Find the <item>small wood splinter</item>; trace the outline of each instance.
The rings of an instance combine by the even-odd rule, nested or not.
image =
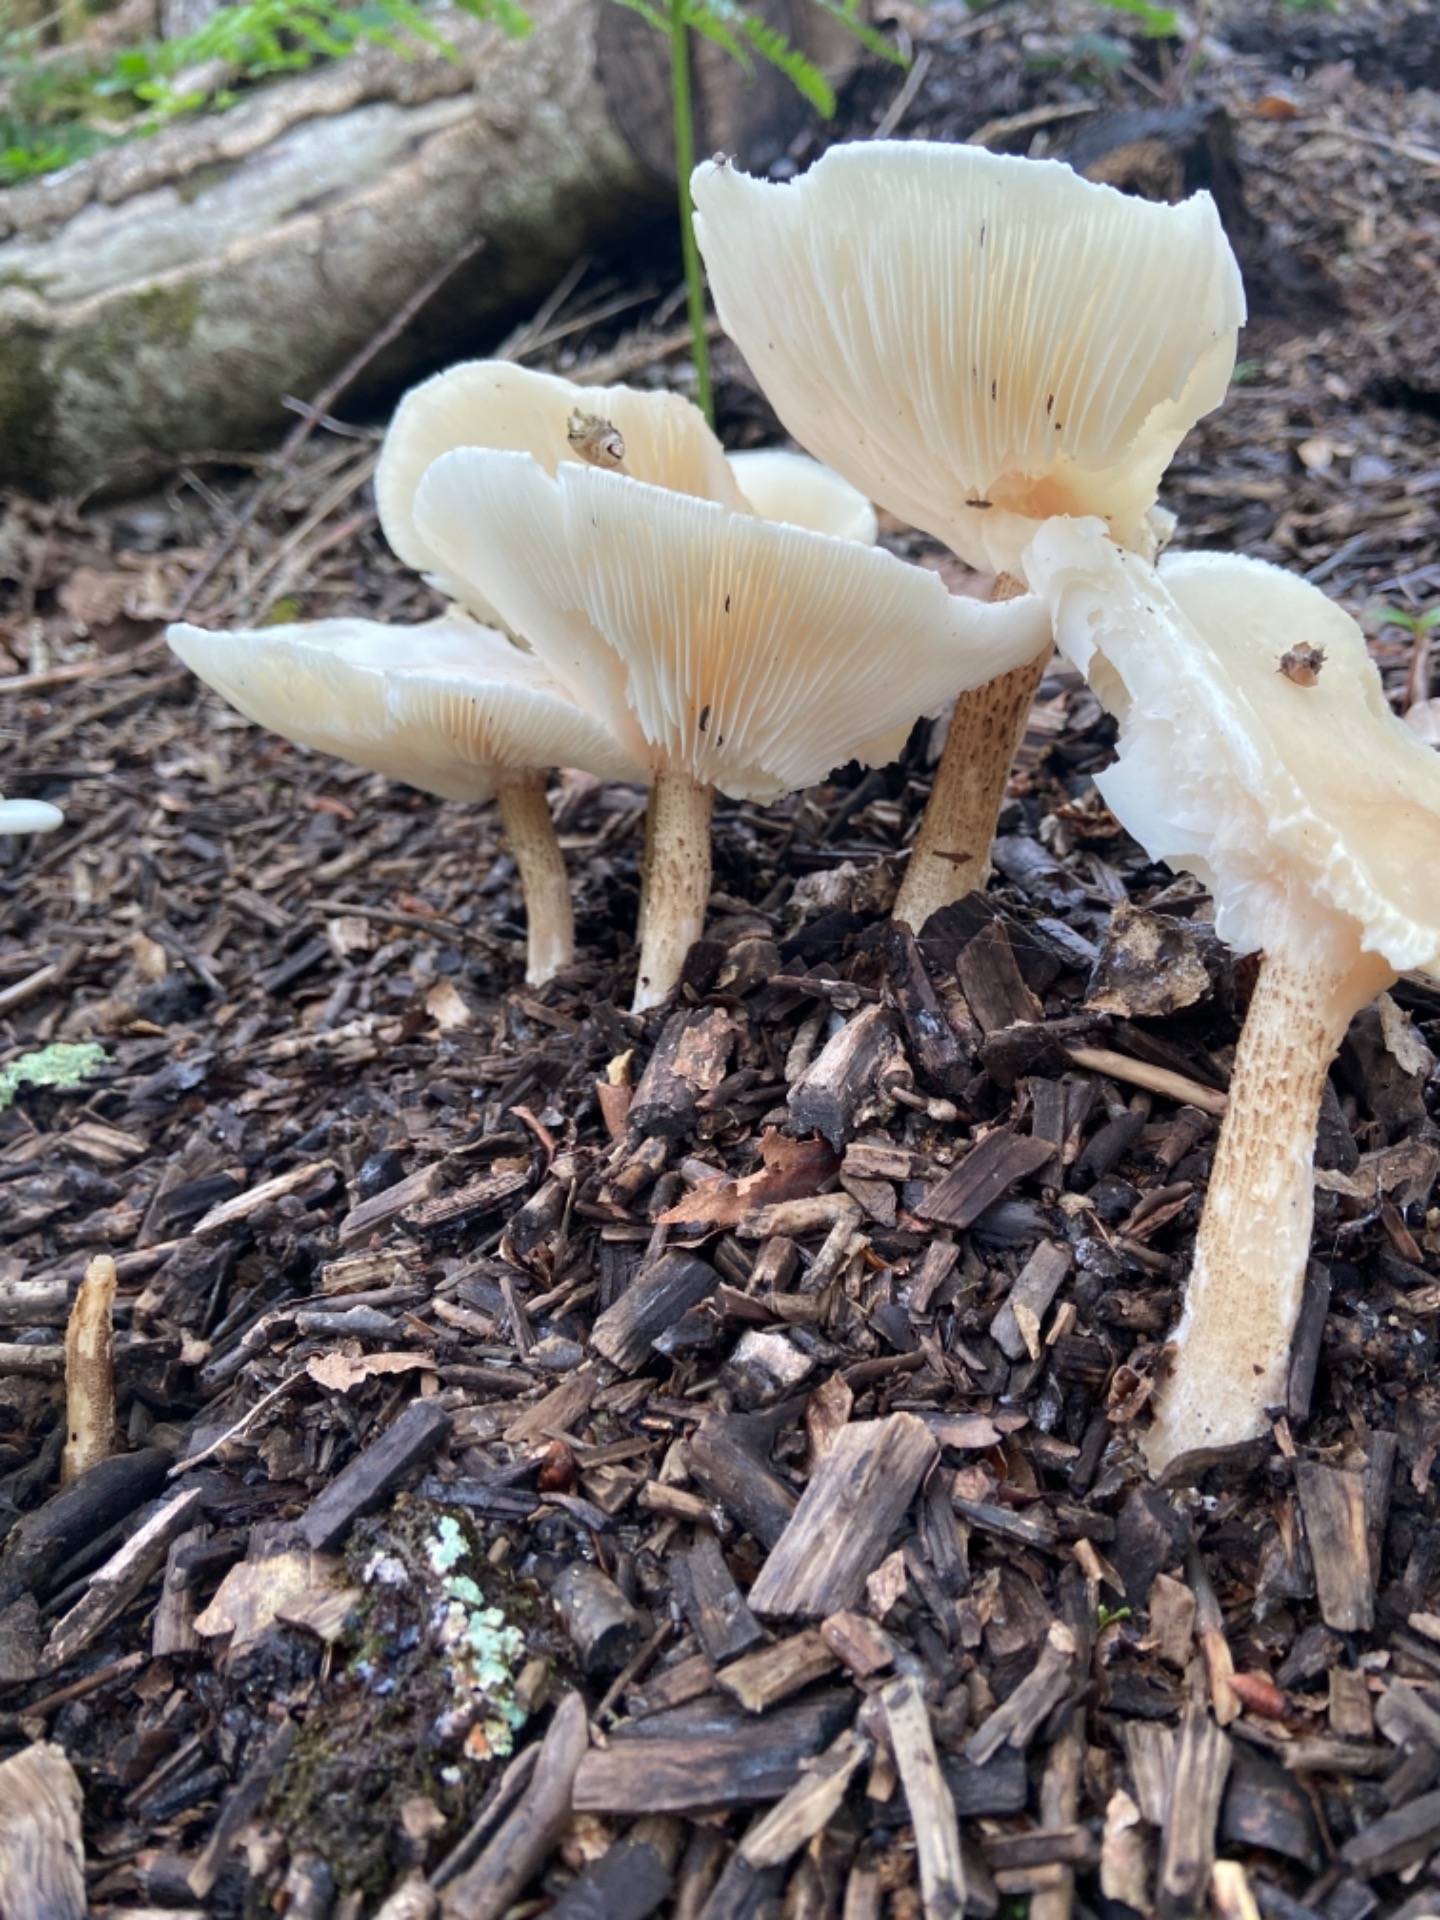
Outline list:
[[[567,425],[567,438],[572,451],[587,464],[603,469],[616,470],[622,468],[625,457],[625,443],[622,435],[612,422],[598,415],[590,414],[576,408],[570,413]]]
[[[1280,659],[1278,671],[1295,684],[1302,687],[1314,687],[1327,658],[1324,648],[1302,643],[1285,652]]]

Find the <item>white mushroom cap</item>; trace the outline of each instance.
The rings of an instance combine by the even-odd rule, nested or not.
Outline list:
[[[1398,970],[1440,966],[1440,760],[1389,708],[1359,627],[1315,587],[1269,564],[1228,555],[1178,554],[1157,570],[1112,545],[1098,520],[1057,521],[1040,530],[1026,557],[1027,574],[1052,607],[1058,644],[1120,722],[1119,760],[1096,779],[1107,804],[1153,857],[1196,873],[1214,892],[1218,930],[1237,950],[1291,953],[1329,916],[1344,916],[1366,950]],[[1297,685],[1279,669],[1282,655],[1300,643],[1323,649],[1325,662],[1314,685]]]
[[[868,547],[764,520],[594,468],[563,463],[553,479],[529,456],[463,449],[442,458],[427,471],[416,502],[417,526],[447,572],[480,590],[530,642],[551,671],[608,725],[634,759],[738,798],[770,799],[813,783],[875,738],[1035,655],[1050,642],[1046,613],[1035,596],[995,605],[951,597],[937,576]]]
[[[168,629],[169,645],[194,672],[247,718],[293,741],[448,799],[478,802],[494,794],[497,774],[572,764],[602,777],[629,780],[644,778],[599,720],[575,705],[536,658],[519,650],[502,635],[455,614],[420,625],[396,628],[353,618],[247,631],[211,632],[183,624]]]
[[[31,799],[0,799],[0,835],[17,835],[53,831],[63,824],[64,816],[60,809],[48,803]]]
[[[453,599],[465,600],[464,588],[445,577],[415,525],[415,495],[427,468],[444,453],[466,446],[530,453],[549,474],[578,458],[567,435],[570,419],[575,412],[609,421],[623,437],[625,472],[655,485],[719,501],[739,511],[746,506],[722,448],[699,409],[677,394],[624,387],[579,387],[562,378],[501,360],[459,363],[409,391],[397,409],[383,443],[374,483],[381,526],[395,553]],[[476,603],[472,587],[468,603],[480,617],[491,618],[490,609]]]
[[[1148,203],[1086,181],[1063,164],[996,156],[974,147],[915,142],[873,142],[834,147],[800,179],[782,185],[749,178],[728,164],[703,163],[692,176],[697,231],[719,313],[791,435],[884,508],[941,539],[975,568],[1014,572],[1035,523],[1056,514],[1098,513],[1123,545],[1153,551],[1147,519],[1160,477],[1186,431],[1225,395],[1244,309],[1241,277],[1208,194],[1176,206]]]
[[[873,546],[878,538],[878,524],[874,508],[865,496],[829,468],[803,454],[784,449],[766,449],[729,454],[728,462],[750,509],[759,516]]]

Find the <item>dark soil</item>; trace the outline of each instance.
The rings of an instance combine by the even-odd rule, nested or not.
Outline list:
[[[374,430],[332,421],[287,459],[178,469],[152,498],[102,508],[5,501],[0,533],[4,789],[64,805],[62,834],[0,845],[0,1067],[55,1042],[98,1042],[104,1061],[74,1090],[23,1088],[0,1123],[0,1756],[56,1741],[81,1781],[90,1909],[360,1915],[404,1885],[408,1912],[646,1915],[918,1915],[916,1714],[960,1816],[969,1913],[1202,1913],[1217,1852],[1216,1912],[1346,1920],[1440,1912],[1440,1386],[1438,986],[1401,981],[1412,1046],[1361,1015],[1331,1077],[1308,1308],[1273,1440],[1180,1490],[1148,1485],[1133,1441],[1181,1294],[1250,971],[1218,950],[1199,890],[1148,864],[1097,800],[1108,723],[1068,670],[1044,681],[1011,785],[992,883],[906,945],[884,917],[928,784],[929,728],[894,769],[849,771],[772,809],[720,805],[712,918],[674,1009],[628,1015],[642,796],[570,774],[554,794],[575,883],[581,962],[542,992],[523,987],[523,905],[492,814],[442,804],[257,733],[196,688],[159,637],[177,611],[213,626],[345,612],[412,621],[434,604],[385,550],[368,492]],[[1302,570],[1366,620],[1397,707],[1435,692],[1422,620],[1439,596],[1440,83],[1425,9],[1236,10],[1203,60],[1081,8],[968,12],[900,13],[925,66],[860,76],[843,130],[963,138],[1130,170],[1201,170],[1224,200],[1255,308],[1230,401],[1186,442],[1164,489],[1186,545],[1242,549]],[[64,1410],[56,1347],[87,1261],[116,1257],[118,1408],[130,1465],[69,1509],[55,1504]],[[591,323],[623,290],[601,264],[513,351],[588,377],[688,382],[672,299]],[[842,1567],[822,1605],[787,1610],[775,1541],[838,1431],[883,1422],[863,1504],[830,1523]],[[552,1775],[559,1734],[524,1783],[557,1702],[578,1687],[593,1728],[568,1824],[512,1885],[513,1804]],[[41,1650],[144,1522],[188,1488],[198,1493],[141,1585],[57,1664]],[[851,1021],[885,1036],[886,1073],[846,1088],[826,1143],[806,1134],[802,1068]],[[774,1858],[758,1818],[853,1726],[863,1759],[838,1807]],[[774,423],[723,342],[718,382],[727,438],[751,445]],[[988,1136],[995,1184],[938,1225],[934,1190]],[[1124,904],[1160,917],[1165,963],[1136,968]],[[1128,1075],[1148,1065],[1181,1075],[1178,1098],[1141,1091]],[[1071,1046],[1105,1047],[1132,1064],[1100,1075],[1071,1061]],[[698,1068],[662,1072],[682,1031]],[[903,528],[896,549],[954,568]]]

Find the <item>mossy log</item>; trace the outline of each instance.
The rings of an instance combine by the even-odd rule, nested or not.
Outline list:
[[[272,82],[227,111],[205,115],[0,194],[0,482],[48,495],[114,484],[142,488],[174,456],[271,444],[288,424],[284,396],[316,393],[433,274],[474,240],[484,243],[371,371],[382,387],[486,345],[551,290],[578,254],[664,220],[671,200],[654,132],[669,116],[663,42],[611,0],[533,0],[533,33],[521,40],[457,14],[442,22],[457,59],[423,48],[409,58],[370,48],[327,68]],[[700,138],[762,161],[783,148],[805,111],[769,84],[750,85],[733,65],[705,61],[697,79]],[[835,73],[854,57],[848,45],[815,42],[826,16],[802,0],[769,0],[777,22]]]

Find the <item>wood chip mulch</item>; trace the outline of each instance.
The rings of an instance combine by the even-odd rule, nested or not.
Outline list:
[[[257,734],[196,689],[156,637],[179,608],[212,625],[355,610],[398,622],[433,606],[385,552],[366,488],[375,436],[363,423],[268,461],[189,466],[141,503],[51,508],[11,498],[0,518],[0,779],[67,807],[62,835],[0,846],[0,1071],[59,1043],[100,1048],[72,1089],[21,1084],[0,1122],[0,1915],[29,1911],[18,1865],[38,1831],[56,1873],[47,1913],[337,1916],[708,1920],[1163,1914],[1339,1920],[1440,1913],[1439,1088],[1440,988],[1414,977],[1351,1028],[1321,1118],[1315,1256],[1287,1391],[1267,1444],[1177,1490],[1150,1486],[1133,1448],[1185,1277],[1251,970],[1219,948],[1199,889],[1149,865],[1097,800],[1111,732],[1091,694],[1058,663],[1039,691],[1002,820],[994,881],[910,938],[885,918],[934,745],[921,728],[900,767],[836,778],[773,809],[720,805],[711,921],[676,1004],[642,1021],[627,1013],[642,796],[571,775],[553,793],[575,880],[581,963],[541,992],[522,988],[523,906],[491,814],[439,803]],[[1342,76],[1309,16],[1266,28],[1319,39],[1303,72],[1256,33],[1192,81],[1231,115],[1248,205],[1289,261],[1329,276],[1325,311],[1256,323],[1245,381],[1185,447],[1167,486],[1189,545],[1238,545],[1307,571],[1357,611],[1435,604],[1440,428],[1416,395],[1435,173],[1440,107],[1370,68],[1358,9]],[[1063,16],[934,8],[904,130],[941,135],[1089,97]],[[116,1370],[124,1450],[61,1491],[63,1332],[82,1272],[102,1252],[118,1267]],[[667,317],[627,335],[563,325],[545,363],[662,378]],[[1423,639],[1372,610],[1376,655],[1399,706],[1433,692]],[[721,353],[731,438],[756,438],[764,413]],[[1146,105],[1168,80],[1139,39],[1116,106]],[[901,83],[868,77],[851,131],[874,130]],[[572,295],[581,319],[614,293],[592,279]]]

